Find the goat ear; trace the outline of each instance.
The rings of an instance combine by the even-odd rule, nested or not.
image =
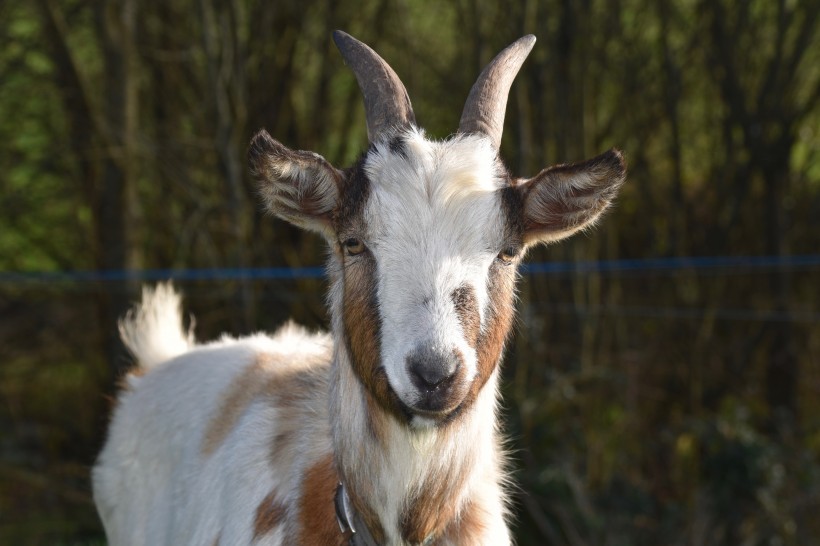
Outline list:
[[[250,170],[265,204],[270,211],[281,218],[301,227],[319,232],[329,236],[332,234],[332,215],[339,202],[339,188],[343,178],[342,172],[335,168],[322,157],[312,152],[291,150],[272,138],[266,131],[262,130],[253,137],[248,152]]]
[[[578,231],[592,226],[599,217],[611,204],[625,179],[626,164],[620,151],[614,149],[585,162],[551,167],[543,170],[537,176],[519,183],[518,187],[523,195],[524,242],[528,245],[540,242],[554,242],[567,237]]]

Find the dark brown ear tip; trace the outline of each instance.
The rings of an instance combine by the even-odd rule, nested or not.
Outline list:
[[[250,147],[263,147],[268,146],[275,141],[265,129],[261,129],[255,133],[251,140]]]
[[[277,152],[283,146],[270,136],[266,130],[261,129],[253,136],[248,148],[248,161],[252,168],[257,166],[268,156]]]
[[[602,155],[601,159],[623,175],[625,175],[627,168],[627,164],[626,159],[622,150],[613,147]]]

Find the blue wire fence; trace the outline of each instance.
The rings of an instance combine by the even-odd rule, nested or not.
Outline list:
[[[797,269],[820,267],[820,255],[799,255],[786,257],[770,256],[730,256],[654,258],[593,261],[524,263],[519,270],[526,275],[559,275],[577,273],[619,273],[688,270],[693,271],[718,271],[732,273],[742,273],[780,268]],[[320,266],[301,267],[219,268],[187,269],[103,270],[77,271],[0,271],[0,284],[37,283],[69,283],[135,281],[153,282],[166,280],[183,281],[248,280],[279,280],[316,279],[324,277],[326,271]]]
[[[786,257],[768,256],[729,256],[628,259],[593,261],[525,263],[520,268],[522,275],[555,276],[598,273],[608,275],[653,273],[658,274],[672,274],[685,271],[703,275],[758,274],[780,269],[793,273],[806,272],[813,274],[815,269],[820,269],[820,255],[799,255]],[[34,287],[45,285],[91,286],[102,283],[175,281],[179,282],[200,281],[275,280],[321,279],[325,277],[325,268],[320,266],[299,267],[164,269],[89,271],[0,271],[0,287]],[[725,321],[752,321],[820,324],[820,314],[811,301],[790,309],[765,309],[685,306],[599,305],[570,302],[545,304],[534,302],[535,307],[542,307],[554,313],[592,316],[601,315],[624,317],[681,320],[701,319],[708,313],[714,318]]]

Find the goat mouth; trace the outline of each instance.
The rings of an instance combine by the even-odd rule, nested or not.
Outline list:
[[[465,407],[465,402],[463,401],[452,408],[436,411],[407,407],[409,413],[413,418],[417,417],[423,419],[429,423],[439,427],[447,424],[451,422],[460,415]],[[414,424],[419,424],[419,423],[413,420]]]
[[[413,415],[437,421],[448,420],[453,413],[460,410],[464,403],[463,388],[458,388],[454,386],[444,388],[419,390],[416,400],[407,407]]]
[[[401,394],[394,387],[387,378],[386,367],[380,366],[377,372],[384,376],[387,387],[387,396],[396,416],[402,416],[407,423],[414,423],[417,418],[439,425],[451,421],[456,415],[460,414],[467,404],[466,400],[470,385],[464,382],[460,377],[433,388],[420,388],[417,384],[412,391]]]

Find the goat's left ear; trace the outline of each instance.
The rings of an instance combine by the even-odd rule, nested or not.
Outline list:
[[[333,213],[339,203],[340,189],[343,178],[342,172],[334,167],[321,156],[312,152],[291,150],[272,138],[266,131],[262,130],[253,137],[248,152],[250,171],[256,182],[264,202],[270,211],[281,218],[301,227],[319,232],[329,237],[333,234],[332,221]]]
[[[620,151],[613,149],[590,160],[579,163],[555,166],[545,169],[532,179],[518,182],[517,189],[523,194],[524,244],[529,245],[541,242],[553,242],[567,237],[578,231],[593,225],[598,218],[611,204],[625,179],[626,164]]]

